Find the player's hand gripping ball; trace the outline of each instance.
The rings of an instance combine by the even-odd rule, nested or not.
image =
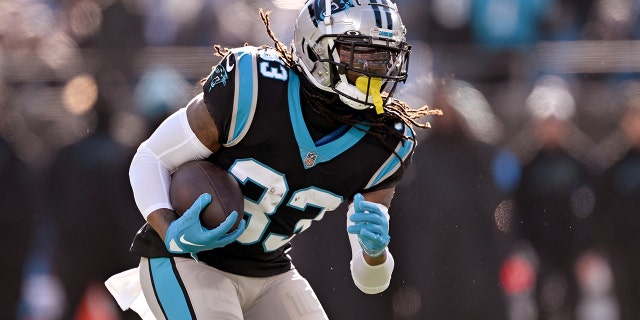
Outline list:
[[[383,254],[390,241],[389,230],[389,226],[387,217],[378,206],[374,202],[365,201],[361,194],[354,195],[354,206],[355,212],[348,218],[355,223],[346,229],[349,233],[358,235],[359,242],[361,247],[366,254],[372,257],[376,257]]]
[[[236,180],[226,171],[220,167],[207,161],[192,161],[181,166],[172,176],[170,191],[170,199],[179,218],[170,224],[165,237],[165,243],[169,251],[173,253],[195,253],[224,246],[236,240],[244,231],[246,222],[242,219],[244,211],[244,197]]]
[[[244,212],[244,196],[236,179],[228,172],[218,165],[208,161],[202,160],[188,162],[180,166],[172,175],[170,189],[170,201],[176,213],[180,216],[193,206],[195,202],[202,194],[207,193],[211,195],[211,203],[201,210],[200,218],[203,226],[209,229],[217,228],[235,210],[238,214],[234,226],[238,225],[242,219]]]

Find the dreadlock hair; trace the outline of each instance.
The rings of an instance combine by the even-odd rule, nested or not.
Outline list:
[[[342,113],[326,106],[338,104],[338,96],[329,97],[320,93],[306,85],[301,85],[301,92],[309,107],[315,112],[330,121],[337,122],[351,126],[359,124],[368,126],[371,134],[379,138],[384,145],[385,138],[392,136],[401,139],[415,140],[415,137],[405,136],[403,132],[396,130],[391,124],[399,121],[410,127],[425,128],[431,127],[429,122],[419,122],[422,117],[433,115],[442,115],[442,111],[438,109],[431,109],[426,105],[416,109],[410,108],[404,101],[391,97],[383,107],[384,113],[378,114],[372,109],[363,110],[358,113],[359,117],[354,117],[350,114]],[[293,41],[288,47],[276,37],[270,26],[270,11],[265,12],[261,7],[259,13],[268,34],[274,43],[273,49],[277,52],[287,68],[298,70],[293,50]],[[215,55],[224,56],[229,53],[229,48],[214,44]],[[386,146],[395,153],[394,146]],[[245,46],[250,45],[245,42]]]

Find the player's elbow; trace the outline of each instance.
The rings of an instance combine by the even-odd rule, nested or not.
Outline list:
[[[134,183],[135,179],[146,176],[149,173],[146,171],[157,171],[160,164],[158,157],[148,148],[147,144],[143,142],[139,147],[133,157],[129,167],[129,177],[132,183]]]

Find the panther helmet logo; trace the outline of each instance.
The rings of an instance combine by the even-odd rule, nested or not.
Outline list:
[[[353,3],[349,0],[332,0],[331,7],[331,14],[333,14],[347,10],[352,7],[354,7]],[[324,18],[327,16],[326,11],[326,4],[325,0],[317,0],[315,3],[315,17],[317,21],[324,21]]]

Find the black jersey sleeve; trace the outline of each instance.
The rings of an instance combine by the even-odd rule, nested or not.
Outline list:
[[[233,49],[213,68],[203,85],[203,97],[208,109],[218,128],[219,138],[221,144],[226,147],[237,144],[244,136],[249,128],[255,111],[257,96],[257,83],[256,60],[257,48],[247,46]]]
[[[380,167],[376,173],[372,176],[365,189],[367,191],[372,191],[395,187],[400,181],[411,162],[416,144],[414,130],[409,126],[402,123],[396,123],[396,130],[402,130],[405,138],[402,139],[398,142],[394,151],[384,163]]]

